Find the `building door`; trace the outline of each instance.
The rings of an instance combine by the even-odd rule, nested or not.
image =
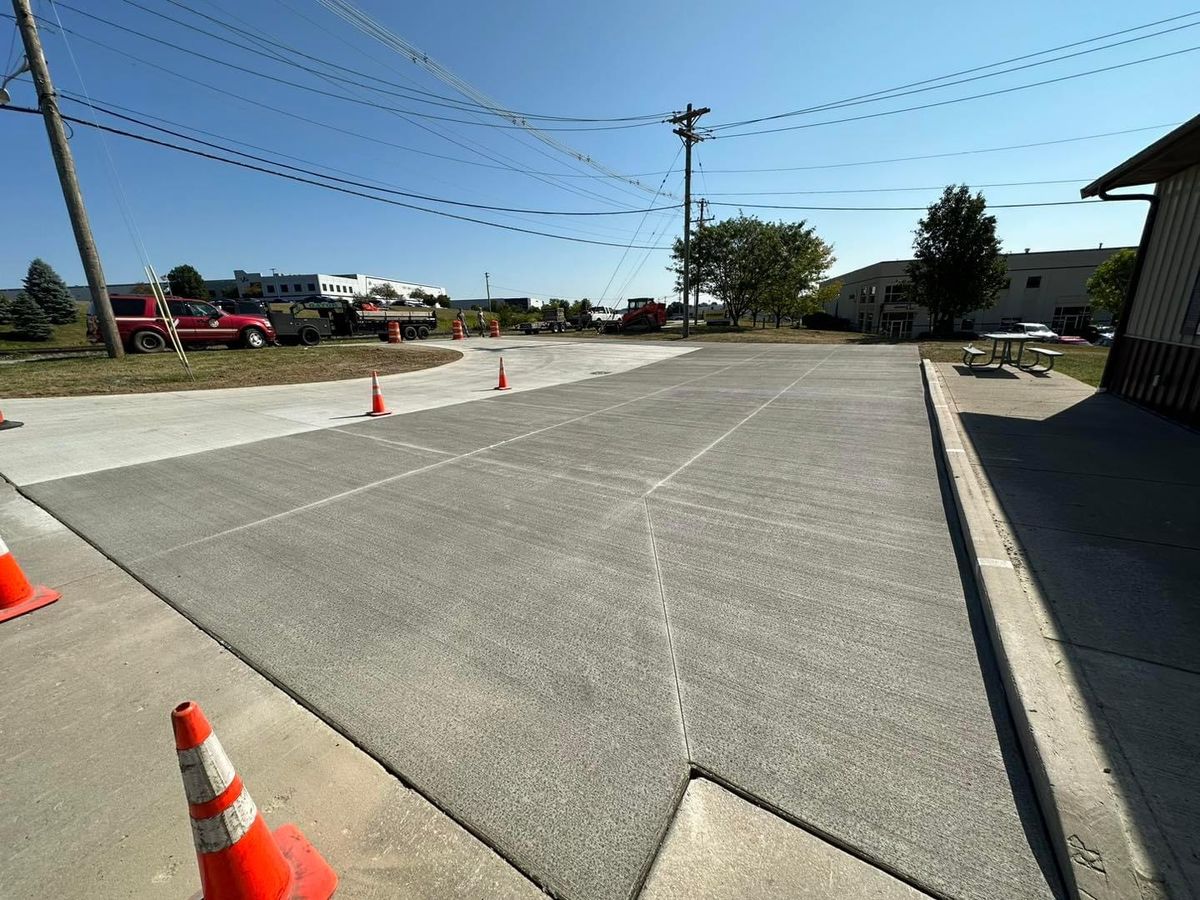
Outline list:
[[[1062,335],[1076,335],[1081,333],[1082,329],[1090,323],[1091,311],[1090,306],[1077,306],[1065,307],[1056,307],[1051,323],[1051,329]]]

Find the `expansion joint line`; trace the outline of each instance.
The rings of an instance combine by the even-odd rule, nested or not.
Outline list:
[[[676,655],[674,648],[665,588],[649,502],[649,497],[644,495],[643,500],[649,533],[650,545],[664,617],[664,622],[674,678],[682,732],[687,758],[690,766],[692,758],[688,736]]]

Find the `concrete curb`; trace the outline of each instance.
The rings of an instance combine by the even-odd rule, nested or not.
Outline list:
[[[1149,900],[1168,896],[1138,846],[1138,836],[1126,826],[1125,803],[1110,775],[1111,767],[1101,747],[1090,738],[1091,727],[1071,697],[1081,693],[1068,666],[1060,666],[1041,630],[1035,610],[1017,573],[995,520],[1001,510],[989,487],[973,468],[974,449],[959,427],[956,414],[948,403],[935,365],[926,358],[922,366],[966,549],[969,555],[1009,705],[1061,871],[1071,895],[1082,900]]]

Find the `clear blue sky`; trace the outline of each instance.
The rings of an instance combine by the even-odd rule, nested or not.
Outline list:
[[[359,6],[468,83],[513,109],[564,116],[609,117],[658,113],[692,102],[712,107],[708,126],[817,105],[951,73],[1187,13],[1181,4],[1022,0],[1005,4],[895,3],[679,2],[401,4],[361,0]],[[461,144],[424,130],[386,110],[359,105],[233,71],[225,62],[403,109],[467,118],[476,116],[329,82],[166,21],[123,0],[67,3],[199,52],[195,57],[112,28],[58,4],[64,26],[117,49],[70,38],[88,92],[106,101],[264,148],[396,189],[477,203],[554,210],[643,208],[651,196],[612,179],[556,177],[596,173],[518,131],[417,119]],[[107,143],[138,229],[158,270],[189,261],[208,278],[231,277],[232,269],[369,273],[445,285],[455,297],[482,296],[484,271],[491,271],[494,294],[578,297],[665,295],[672,289],[666,253],[623,250],[507,232],[333,193],[110,136]],[[724,202],[843,206],[923,206],[938,190],[772,196],[765,192],[858,190],[1071,179],[1071,183],[984,188],[993,204],[1078,199],[1078,188],[1166,132],[1168,128],[1031,149],[885,164],[771,173],[728,173],[719,170],[816,166],[1029,143],[1178,122],[1197,114],[1200,51],[1051,85],[913,112],[779,133],[707,141],[696,149],[695,193]],[[34,116],[0,115],[6,198],[0,247],[0,286],[17,285],[31,257],[44,256],[73,284],[83,279],[41,124]],[[333,62],[435,94],[461,96],[418,66],[354,29],[313,0],[179,0],[188,7]],[[1200,45],[1200,15],[1100,42],[1108,43],[1183,25],[1197,26],[1045,65],[912,96],[780,120],[775,126],[819,122],[995,90]],[[1006,249],[1056,249],[1136,243],[1145,209],[1142,203],[996,210]],[[807,218],[836,249],[835,273],[908,252],[918,212],[753,211],[767,218]],[[122,214],[99,135],[77,126],[72,143],[109,281],[140,280],[142,264]],[[604,132],[553,132],[554,137],[621,173],[661,172],[682,163],[678,140],[664,124]],[[568,219],[458,210],[496,222],[623,244],[632,238],[641,215]],[[79,92],[80,83],[61,37],[46,30],[43,37],[59,89]],[[675,212],[649,215],[636,243],[664,244],[682,230]],[[165,0],[135,2],[216,33],[222,29]],[[556,174],[549,179],[413,153],[388,144],[479,162]],[[14,104],[34,105],[28,77],[10,86]],[[0,54],[10,46],[12,19],[0,19]],[[227,94],[176,78],[139,61],[156,63]],[[274,105],[318,122],[312,125],[249,103]],[[53,21],[50,0],[35,0],[37,13]],[[667,177],[666,190],[681,193],[679,170]],[[87,117],[88,110],[66,102],[63,109]],[[655,189],[661,174],[640,179]]]

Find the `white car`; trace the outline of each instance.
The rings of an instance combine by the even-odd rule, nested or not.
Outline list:
[[[1023,333],[1031,339],[1043,342],[1056,343],[1060,341],[1060,336],[1045,325],[1041,323],[1019,323],[1013,326],[1014,331]]]
[[[592,306],[589,310],[590,322],[592,327],[602,328],[608,323],[615,323],[621,321],[622,315],[613,308],[600,306]]]

